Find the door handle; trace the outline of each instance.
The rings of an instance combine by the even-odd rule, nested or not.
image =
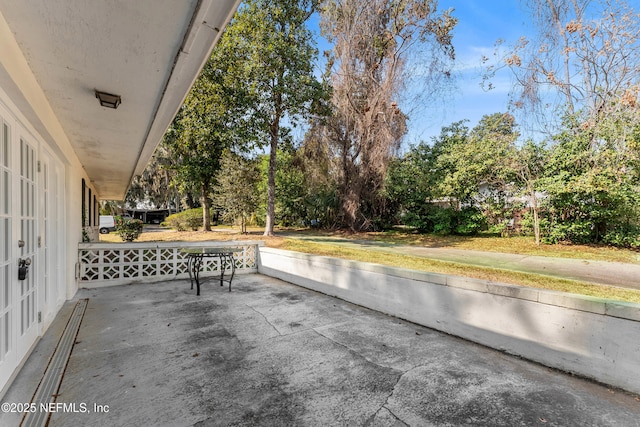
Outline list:
[[[22,259],[22,258],[18,260],[18,280],[24,280],[27,278],[28,274],[29,267],[31,264],[32,260],[29,258]]]

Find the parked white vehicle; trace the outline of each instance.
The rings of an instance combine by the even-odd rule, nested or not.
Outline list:
[[[102,215],[98,218],[100,219],[99,224],[99,232],[102,234],[107,234],[112,231],[115,231],[115,221],[114,216],[104,216]]]

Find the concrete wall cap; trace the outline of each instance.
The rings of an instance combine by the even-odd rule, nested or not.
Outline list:
[[[266,247],[259,247],[259,253],[271,253],[299,259],[304,259],[312,263],[319,263],[372,272],[445,286],[526,300],[554,306],[563,307],[577,310],[627,319],[636,321],[640,321],[640,304],[628,302],[622,302],[588,296],[534,288],[450,275],[412,270],[370,263],[348,260]]]

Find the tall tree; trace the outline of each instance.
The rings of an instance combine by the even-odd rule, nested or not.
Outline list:
[[[493,202],[504,205],[504,199],[512,194],[512,189],[510,184],[513,179],[513,172],[507,161],[518,137],[513,116],[503,113],[494,113],[483,117],[471,131],[461,121],[444,129],[437,143],[440,151],[437,163],[441,178],[438,184],[440,194],[444,197],[451,197],[458,205],[471,203],[487,208],[492,207]]]
[[[566,130],[555,136],[542,184],[547,196],[545,201],[549,226],[546,239],[551,242],[566,241],[576,243],[606,243],[622,246],[640,247],[640,180],[637,151],[628,148],[637,145],[640,140],[640,128],[637,114],[632,121],[607,120],[596,128],[579,126],[574,116],[573,122],[567,123]]]
[[[127,193],[125,200],[129,205],[135,207],[142,202],[150,204],[151,207],[159,209],[177,210],[180,205],[180,194],[174,182],[175,171],[173,167],[174,161],[173,157],[165,144],[161,144],[157,148],[148,164],[141,175],[135,176]]]
[[[546,133],[552,143],[542,179],[535,179],[536,185],[545,191],[545,215],[550,224],[544,232],[546,240],[581,242],[636,242],[640,229],[633,213],[638,194],[637,175],[637,125],[640,113],[640,13],[630,2],[623,0],[528,0],[526,4],[532,17],[534,32],[532,37],[522,39],[502,56],[491,72],[503,66],[511,69],[516,78],[513,105],[522,109],[524,119],[534,117],[537,123],[533,130]],[[534,160],[538,155],[531,151]]]
[[[337,198],[337,184],[335,158],[332,154],[330,148],[323,139],[321,130],[327,114],[314,117],[308,130],[301,144],[296,153],[296,163],[304,175],[304,183],[306,190],[305,202],[308,221],[314,226],[333,229],[339,226],[339,206]]]
[[[512,147],[507,166],[512,168],[522,192],[526,195],[533,220],[533,227],[535,242],[536,245],[540,245],[541,241],[540,212],[541,207],[540,205],[541,181],[544,177],[547,152],[545,144],[527,140],[523,145]]]
[[[439,183],[443,176],[438,168],[438,161],[441,145],[423,142],[412,148],[401,158],[396,158],[391,162],[385,183],[385,194],[390,199],[390,203],[399,209],[402,223],[414,227],[422,232],[433,232],[433,222],[431,217],[435,206],[433,202],[443,197],[438,193]]]
[[[199,195],[203,211],[203,230],[210,231],[211,192],[221,166],[220,160],[225,150],[232,146],[245,148],[254,137],[247,114],[249,104],[247,86],[238,81],[238,70],[243,68],[243,64],[234,53],[235,32],[239,24],[234,21],[222,37],[188,95],[180,111],[169,130],[165,135],[164,143],[169,148],[174,159],[177,174],[176,178],[183,189]]]
[[[259,202],[259,196],[257,192],[257,184],[260,178],[260,173],[257,160],[249,159],[230,151],[226,151],[221,160],[221,167],[218,178],[218,184],[214,198],[215,205],[220,208],[224,219],[230,221],[240,220],[241,233],[247,233],[247,221],[255,212]]]
[[[195,84],[170,129],[165,135],[165,141],[177,159],[174,167],[176,171],[176,179],[183,190],[194,189],[200,194],[200,201],[203,208],[203,230],[211,231],[210,217],[211,197],[211,190],[220,166],[220,158],[224,150],[229,144],[224,135],[225,127],[223,111],[214,111],[221,108],[221,104],[217,98],[206,78],[201,75]]]
[[[343,223],[353,231],[372,228],[376,217],[384,207],[383,199],[379,196],[389,163],[395,154],[406,131],[407,115],[400,110],[399,102],[408,78],[407,63],[412,55],[424,59],[428,62],[426,80],[449,76],[450,64],[447,60],[453,60],[452,30],[457,21],[449,12],[439,13],[436,0],[400,0],[391,2],[384,0],[328,0],[323,3],[321,25],[323,34],[335,45],[328,66],[333,68],[331,83],[333,90],[331,106],[333,111],[324,128],[325,139],[332,147],[339,160],[339,192],[341,200]]]
[[[640,14],[625,0],[527,0],[526,4],[534,25],[534,35],[528,39],[524,37],[512,48],[503,50],[498,63],[492,65],[489,75],[502,67],[508,67],[516,78],[513,105],[525,109],[525,114],[539,119],[550,134],[556,133],[558,126],[567,123],[552,120],[582,112],[582,121],[587,126],[596,126],[607,117],[621,114],[628,106],[628,100],[637,100],[640,89]]]
[[[276,187],[276,165],[278,146],[282,137],[283,123],[294,123],[308,111],[321,92],[321,87],[312,73],[317,54],[312,35],[306,23],[317,5],[317,0],[247,0],[239,10],[232,24],[228,27],[221,48],[237,62],[229,71],[235,78],[236,84],[248,90],[247,115],[250,119],[256,143],[261,146],[268,140],[269,152],[268,190],[265,235],[273,234],[275,219]]]
[[[307,218],[306,204],[305,199],[307,194],[308,188],[305,182],[305,176],[298,163],[295,151],[291,146],[284,149],[280,149],[279,155],[277,160],[276,185],[278,192],[276,199],[275,211],[278,223],[284,226],[302,225]],[[269,163],[270,158],[266,158],[263,167],[264,172],[263,176],[268,177]],[[267,188],[266,181],[262,187]]]

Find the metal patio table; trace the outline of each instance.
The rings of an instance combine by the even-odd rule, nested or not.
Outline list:
[[[200,286],[203,281],[200,277],[204,263],[204,258],[218,258],[220,261],[220,286],[223,286],[226,281],[229,285],[229,293],[231,290],[231,286],[235,271],[235,262],[234,253],[242,252],[243,248],[231,247],[202,247],[198,248],[185,248],[181,249],[181,253],[186,254],[188,261],[187,266],[192,289],[195,280],[197,288],[197,295],[200,296]],[[231,276],[225,280],[225,270],[228,263],[231,268]]]

